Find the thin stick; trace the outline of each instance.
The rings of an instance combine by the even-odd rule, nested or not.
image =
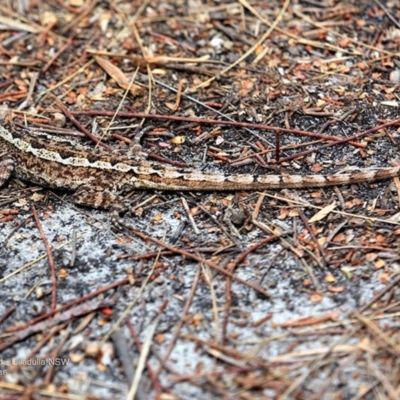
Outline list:
[[[52,284],[52,294],[51,307],[51,311],[55,311],[56,307],[57,299],[57,280],[56,276],[54,259],[52,255],[51,249],[46,236],[44,232],[37,214],[36,210],[34,206],[32,206],[32,211],[35,221],[37,227],[40,234],[45,247],[48,259],[50,269]]]
[[[279,131],[285,133],[290,133],[302,136],[312,137],[341,143],[343,142],[343,138],[312,132],[289,128],[285,128],[269,125],[245,122],[209,119],[194,117],[186,117],[171,115],[152,114],[136,112],[120,112],[116,113],[112,111],[93,110],[71,111],[68,112],[72,115],[105,116],[109,116],[111,117],[115,115],[122,118],[138,118],[153,119],[177,121],[194,122],[194,123],[216,125],[230,126],[266,130]],[[400,125],[400,119],[397,119],[378,126],[367,132],[368,133],[374,132],[387,126]],[[354,136],[352,137],[346,138],[346,142],[355,146],[359,147],[359,143],[352,142],[352,140],[359,138]],[[54,110],[46,110],[50,112]]]
[[[219,266],[211,261],[207,260],[189,252],[180,249],[176,247],[171,246],[160,240],[151,237],[137,230],[132,227],[127,227],[130,231],[144,240],[152,242],[156,244],[172,251],[175,253],[183,255],[187,258],[192,259],[205,264],[216,270],[221,273],[254,290],[268,298],[270,297],[270,294],[261,287],[250,282],[245,281],[227,270],[224,269]]]

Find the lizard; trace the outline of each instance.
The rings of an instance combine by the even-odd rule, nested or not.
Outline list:
[[[21,128],[10,122],[0,120],[0,156],[0,188],[13,175],[18,178],[41,186],[73,192],[70,198],[72,202],[96,208],[111,208],[120,212],[122,201],[121,195],[128,190],[141,189],[152,189],[170,191],[229,191],[324,187],[374,181],[394,177],[400,175],[400,166],[374,168],[324,175],[262,174],[229,174],[200,171],[192,167],[177,167],[146,159],[133,154],[111,154],[102,149],[94,149],[50,136],[43,133],[34,133],[27,128]]]

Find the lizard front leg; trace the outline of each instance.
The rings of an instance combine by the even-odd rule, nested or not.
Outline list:
[[[110,188],[106,188],[98,187],[95,185],[83,185],[78,187],[75,192],[71,195],[70,200],[74,203],[91,207],[96,208],[109,209],[116,203],[120,200],[118,195]]]
[[[125,202],[122,197],[117,194],[111,187],[105,189],[91,185],[79,187],[70,198],[74,203],[91,207],[96,208],[110,209],[111,219],[112,224],[119,229],[121,229],[126,225],[121,217],[122,214],[129,210],[130,205]]]
[[[6,154],[7,155],[2,155],[0,158],[0,186],[1,188],[10,177],[14,169],[15,162],[14,161],[12,157]]]

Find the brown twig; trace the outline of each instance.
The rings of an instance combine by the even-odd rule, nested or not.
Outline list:
[[[34,347],[25,357],[25,360],[29,360],[33,358],[46,343],[51,339],[60,331],[66,327],[69,323],[70,322],[65,323],[51,329],[51,332],[41,339]],[[16,372],[22,369],[23,366],[21,362],[21,366],[20,364],[13,366],[12,372]]]
[[[80,316],[85,315],[100,308],[103,308],[112,306],[116,303],[114,300],[110,300],[104,301],[97,301],[90,304],[84,304],[67,311],[55,318],[51,320],[46,321],[30,326],[23,330],[15,333],[12,337],[0,345],[0,351],[2,351],[14,344],[25,339],[33,334],[42,332],[54,326],[64,322],[72,320]]]
[[[72,44],[74,37],[74,35],[71,35],[68,39],[67,43],[58,50],[54,55],[46,64],[42,69],[42,73],[46,73],[47,71],[51,66],[59,57],[59,56],[67,50]]]
[[[174,347],[184,322],[186,318],[198,285],[199,280],[201,271],[201,267],[202,266],[198,265],[196,273],[193,280],[192,286],[184,306],[182,312],[179,322],[177,324],[172,338],[164,355],[160,365],[155,374],[157,379],[167,361]]]
[[[372,306],[374,303],[384,296],[384,294],[385,294],[393,288],[399,283],[400,283],[400,274],[399,274],[390,285],[389,285],[379,293],[368,303],[362,307],[361,308],[359,312],[362,313]]]
[[[146,360],[146,368],[147,370],[152,383],[155,394],[154,399],[158,399],[162,392],[163,391],[167,390],[168,389],[161,388],[161,386],[158,379],[157,378],[155,373],[148,360]],[[136,346],[140,354],[142,351],[142,345],[140,341],[139,337],[134,326],[128,317],[126,321],[129,330],[132,336]]]
[[[257,243],[242,253],[230,264],[230,268],[233,270],[242,262],[244,261],[247,256],[262,246],[278,239],[282,236],[288,233],[289,232],[283,232],[280,234],[276,235],[272,235],[268,237],[261,240]]]
[[[353,140],[355,140],[368,135],[381,129],[383,129],[389,126],[398,125],[400,124],[400,119],[397,119],[390,122],[380,125],[376,126],[372,128],[349,137],[341,139],[332,143],[325,144],[315,148],[280,159],[280,163],[288,161],[296,158],[303,157],[311,153],[318,152],[322,149],[345,143],[349,143]]]
[[[41,321],[51,317],[57,312],[61,312],[78,304],[91,299],[105,292],[115,288],[122,285],[129,283],[129,278],[125,278],[115,282],[109,285],[102,287],[95,291],[72,301],[63,305],[60,305],[57,310],[51,311],[35,318],[23,325],[18,325],[14,327],[9,328],[5,331],[8,333],[19,331],[25,329],[29,326],[34,325]]]
[[[151,237],[137,230],[132,227],[127,227],[131,232],[140,237],[144,240],[152,242],[156,244],[172,251],[175,253],[180,254],[190,259],[192,259],[205,264],[217,271],[250,288],[254,290],[268,298],[270,295],[269,293],[257,285],[246,281],[233,274],[227,270],[222,268],[213,262],[186,251],[180,249],[169,245],[162,241]]]
[[[12,306],[8,308],[5,312],[0,318],[0,326],[16,309],[16,307]]]
[[[232,294],[231,292],[232,280],[229,278],[226,279],[225,288],[225,298],[223,314],[223,319],[221,333],[221,338],[220,342],[221,345],[225,345],[228,328],[229,318],[229,311],[231,307],[232,299]],[[229,270],[232,271],[231,267],[229,265]]]
[[[275,136],[275,159],[277,163],[279,162],[280,158],[280,130],[277,130]]]
[[[305,227],[309,233],[317,249],[325,264],[326,265],[327,264],[326,255],[315,234],[312,228],[309,224],[307,219],[303,211],[299,208],[298,207],[297,211]]]
[[[229,311],[231,303],[232,298],[231,293],[231,279],[228,278],[226,282],[225,289],[224,319],[222,324],[221,341],[222,346],[225,343],[226,339],[227,328],[229,319]],[[250,248],[245,251],[238,256],[234,262],[228,264],[228,270],[232,273],[237,266],[242,262],[243,262],[248,255],[253,252],[260,247],[275,240],[282,235],[273,235],[269,237],[264,239],[263,239]]]
[[[77,128],[97,144],[108,150],[112,150],[113,149],[109,146],[105,144],[95,136],[88,130],[73,116],[73,112],[69,111],[67,107],[65,107],[63,103],[57,97],[50,93],[49,92],[49,96],[55,101],[58,106]]]
[[[39,231],[46,250],[47,255],[49,264],[52,283],[52,294],[51,307],[51,311],[55,311],[57,302],[57,279],[55,269],[55,265],[54,260],[49,243],[41,225],[40,221],[37,214],[36,208],[32,205],[32,211],[33,215],[37,228]]]
[[[65,343],[69,336],[70,332],[65,332],[62,336],[60,342],[56,347],[49,355],[47,358],[56,359],[59,355]],[[51,383],[52,379],[55,369],[55,363],[50,363],[44,379],[42,383],[44,387],[46,387]]]
[[[187,117],[168,115],[152,114],[133,112],[124,112],[120,111],[116,113],[107,111],[95,110],[84,110],[80,111],[70,111],[71,115],[105,116],[115,116],[123,118],[134,118],[155,119],[176,121],[195,122],[200,124],[221,125],[239,127],[260,129],[261,130],[266,130],[279,131],[285,133],[291,133],[297,135],[317,138],[341,143],[343,139],[339,137],[310,132],[301,130],[278,127],[269,125],[245,122],[229,121],[191,117]],[[351,141],[355,138],[347,138],[346,142],[351,142],[350,145],[358,146],[359,144]],[[396,125],[392,122],[385,126]],[[400,119],[398,119],[396,124],[400,124]],[[381,128],[377,128],[373,130],[375,131]]]
[[[168,379],[172,382],[178,382],[196,380],[203,378],[210,374],[214,376],[222,376],[232,374],[242,374],[259,370],[259,366],[252,366],[250,367],[232,367],[217,371],[211,371],[211,373],[208,369],[205,371],[197,372],[192,374],[172,376]]]

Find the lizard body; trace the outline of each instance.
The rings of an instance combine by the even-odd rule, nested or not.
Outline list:
[[[75,192],[72,197],[72,201],[94,207],[107,208],[112,207],[124,191],[135,189],[152,189],[174,191],[190,190],[195,191],[229,191],[321,187],[373,181],[400,175],[400,166],[359,170],[352,172],[327,175],[244,174],[231,174],[202,172],[190,167],[186,168],[171,166],[133,156],[121,154],[113,155],[101,149],[96,150],[78,145],[72,146],[70,142],[52,138],[45,134],[34,134],[28,129],[16,127],[13,123],[2,121],[0,125],[0,154],[5,153],[0,168],[0,188],[12,173],[20,179],[47,187]]]

